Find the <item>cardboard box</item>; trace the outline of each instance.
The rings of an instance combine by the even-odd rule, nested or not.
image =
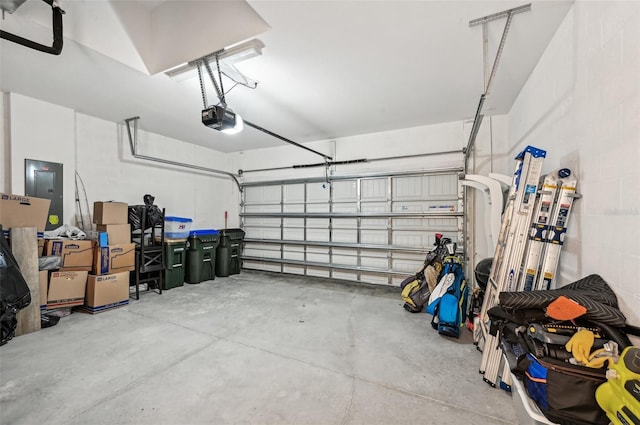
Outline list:
[[[44,270],[39,272],[39,278],[40,300],[40,310],[46,309],[47,302],[48,288],[48,270]]]
[[[93,254],[95,241],[89,240],[50,239],[45,242],[45,254],[49,256],[53,255],[62,257],[62,264],[61,271],[91,271],[93,262]]]
[[[128,223],[128,204],[120,202],[94,202],[93,215],[93,223],[102,225],[113,224],[124,224]]]
[[[82,310],[95,314],[128,304],[129,302],[129,272],[118,273],[98,276],[94,275],[89,275],[87,285],[85,304],[82,308]]]
[[[94,254],[93,273],[96,275],[102,275],[122,272],[125,271],[133,271],[135,267],[135,244],[131,243],[125,244],[110,245],[106,247],[97,247]]]
[[[87,271],[60,271],[58,272],[52,272],[49,279],[49,285],[47,295],[47,309],[74,306],[84,304],[86,284],[88,273]]]
[[[47,199],[0,193],[0,223],[5,231],[13,227],[36,227],[39,232],[44,232],[46,225],[51,201]]]
[[[131,228],[130,224],[110,224],[104,225],[99,223],[96,227],[97,232],[106,232],[108,235],[108,244],[111,245],[131,243]]]

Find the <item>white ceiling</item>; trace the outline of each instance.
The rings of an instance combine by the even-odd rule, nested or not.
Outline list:
[[[251,128],[237,135],[225,135],[201,125],[200,112],[203,106],[198,80],[177,81],[154,71],[189,51],[203,55],[255,36],[265,44],[262,55],[237,65],[242,72],[260,83],[255,90],[238,85],[227,94],[227,104],[247,120],[299,143],[473,118],[483,87],[482,26],[469,27],[469,21],[527,3],[522,1],[286,1],[147,1],[67,0],[63,2],[65,44],[61,56],[48,55],[4,40],[0,43],[0,83],[3,91],[15,92],[68,107],[83,113],[116,122],[140,115],[140,128],[228,153],[285,144],[281,141]],[[491,95],[484,107],[487,114],[506,114],[573,1],[533,1],[531,11],[514,15]],[[4,30],[51,46],[51,8],[38,0],[29,0],[1,23]],[[489,23],[489,58],[492,62],[506,21],[502,19]],[[230,80],[224,80],[225,90],[231,87]],[[209,101],[216,99],[209,91]]]

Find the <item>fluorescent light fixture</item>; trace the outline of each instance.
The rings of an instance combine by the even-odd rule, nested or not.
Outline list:
[[[237,63],[258,56],[262,54],[262,49],[266,46],[259,39],[253,39],[218,52],[215,52],[193,61],[179,66],[165,72],[166,75],[179,81],[182,81],[197,76],[197,61],[201,59],[215,63],[216,54],[219,61],[232,67]]]

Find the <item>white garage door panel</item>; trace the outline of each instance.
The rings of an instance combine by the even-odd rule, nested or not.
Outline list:
[[[384,285],[388,285],[388,279],[386,276],[378,274],[368,273],[361,273],[360,277],[360,281],[363,282],[373,284]],[[395,284],[395,286],[399,286],[399,282],[398,284]]]
[[[392,264],[393,271],[394,270],[402,272],[406,272],[408,276],[409,275],[414,274],[417,268],[415,262],[407,261],[409,260],[400,259],[396,260],[394,259],[391,264]]]
[[[361,235],[361,243],[366,244],[384,245],[388,245],[388,230],[362,230]]]
[[[340,181],[332,183],[333,197],[333,202],[350,202],[356,199],[357,191],[357,185],[355,181]]]
[[[288,184],[283,186],[283,199],[285,204],[290,203],[304,203],[305,199],[305,184]]]
[[[371,201],[387,201],[388,183],[388,178],[383,179],[366,179],[362,180],[361,185],[361,200],[366,202]]]
[[[327,201],[323,201],[320,203],[308,203],[307,206],[307,211],[305,212],[312,213],[328,213],[329,211],[330,206]]]
[[[245,229],[245,238],[262,239],[273,239],[280,240],[280,228],[271,228],[249,227],[245,226],[244,231]]]
[[[285,273],[304,275],[305,273],[305,267],[301,266],[293,265],[284,265],[282,271]]]
[[[278,246],[272,246],[268,249],[258,249],[251,246],[246,246],[243,251],[243,255],[252,257],[269,258],[280,258],[280,249],[275,249]]]
[[[330,234],[328,229],[321,229],[307,228],[307,240],[309,241],[320,242],[330,242],[330,237],[329,239]]]
[[[283,238],[286,240],[298,240],[302,241],[305,240],[304,233],[304,229],[302,228],[287,228],[283,229]]]
[[[305,219],[303,218],[294,218],[286,217],[284,218],[283,219],[283,226],[286,228],[304,228],[305,224]]]
[[[389,211],[389,202],[361,202],[361,211],[364,213],[385,213]]]
[[[334,242],[357,243],[357,230],[334,229],[332,238]]]
[[[245,221],[245,226],[264,227],[280,227],[281,222],[280,218],[260,217],[247,217]]]
[[[345,256],[341,255],[332,255],[332,264],[339,265],[346,265],[357,266],[357,257],[356,257],[352,255]]]
[[[458,180],[457,176],[449,175],[441,175],[439,176],[435,176],[428,180],[428,192],[426,195],[431,198],[456,196],[458,189]]]
[[[283,258],[294,260],[304,261],[305,259],[305,253],[303,252],[297,252],[285,250],[283,253]]]
[[[244,260],[243,263],[243,267],[249,269],[269,271],[280,272],[280,265],[276,264],[264,262],[248,260]]]
[[[349,280],[351,281],[358,280],[358,275],[356,272],[352,272],[341,270],[335,270],[333,273],[332,277],[336,279]]]
[[[249,187],[245,188],[245,199],[250,200],[250,204],[265,204],[274,203],[279,204],[281,200],[281,189],[279,185],[275,185],[271,186]]]
[[[431,235],[426,232],[414,231],[394,231],[393,235],[392,244],[403,247],[409,247],[422,248],[430,246],[430,243],[429,243]]]
[[[321,254],[307,253],[307,258],[306,256],[307,261],[315,263],[319,263],[328,264],[330,263],[328,254]]]
[[[245,206],[245,212],[250,213],[277,213],[281,212],[281,206],[278,204],[251,204]]]
[[[306,224],[307,228],[320,229],[329,229],[330,220],[327,218],[307,218],[307,220]]]
[[[323,202],[328,203],[330,198],[330,190],[327,184],[316,183],[312,184],[307,184],[307,202],[312,203],[319,202]]]
[[[297,203],[293,204],[284,204],[281,209],[285,212],[292,213],[304,213],[305,211],[305,205],[301,203]]]
[[[361,264],[363,267],[376,268],[384,269],[388,269],[389,263],[388,265],[388,260],[389,259],[385,258],[362,257],[361,260]]]
[[[378,259],[381,258],[385,259],[388,258],[389,253],[385,250],[371,249],[363,249],[360,251],[360,255],[363,259],[367,257],[374,258]]]
[[[334,203],[333,206],[333,212],[336,213],[356,213],[357,211],[357,204],[353,202],[349,202],[351,203]]]
[[[331,277],[330,274],[329,270],[323,268],[307,267],[307,272],[306,274],[310,276],[321,277]]]

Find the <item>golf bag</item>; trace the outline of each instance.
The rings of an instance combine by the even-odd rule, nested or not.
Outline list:
[[[447,254],[447,245],[451,243],[450,238],[442,238],[441,234],[437,233],[435,245],[437,247],[428,253],[423,264],[418,272],[414,275],[407,277],[400,285],[402,291],[401,295],[404,302],[403,306],[408,312],[417,313],[421,312],[429,299],[431,292],[436,286],[442,267],[442,260]]]
[[[455,337],[459,337],[460,329],[465,323],[467,315],[467,303],[469,290],[466,281],[462,264],[457,256],[447,256],[444,261],[444,266],[441,279],[431,295],[426,312],[432,314],[432,327],[437,330],[442,335]]]

